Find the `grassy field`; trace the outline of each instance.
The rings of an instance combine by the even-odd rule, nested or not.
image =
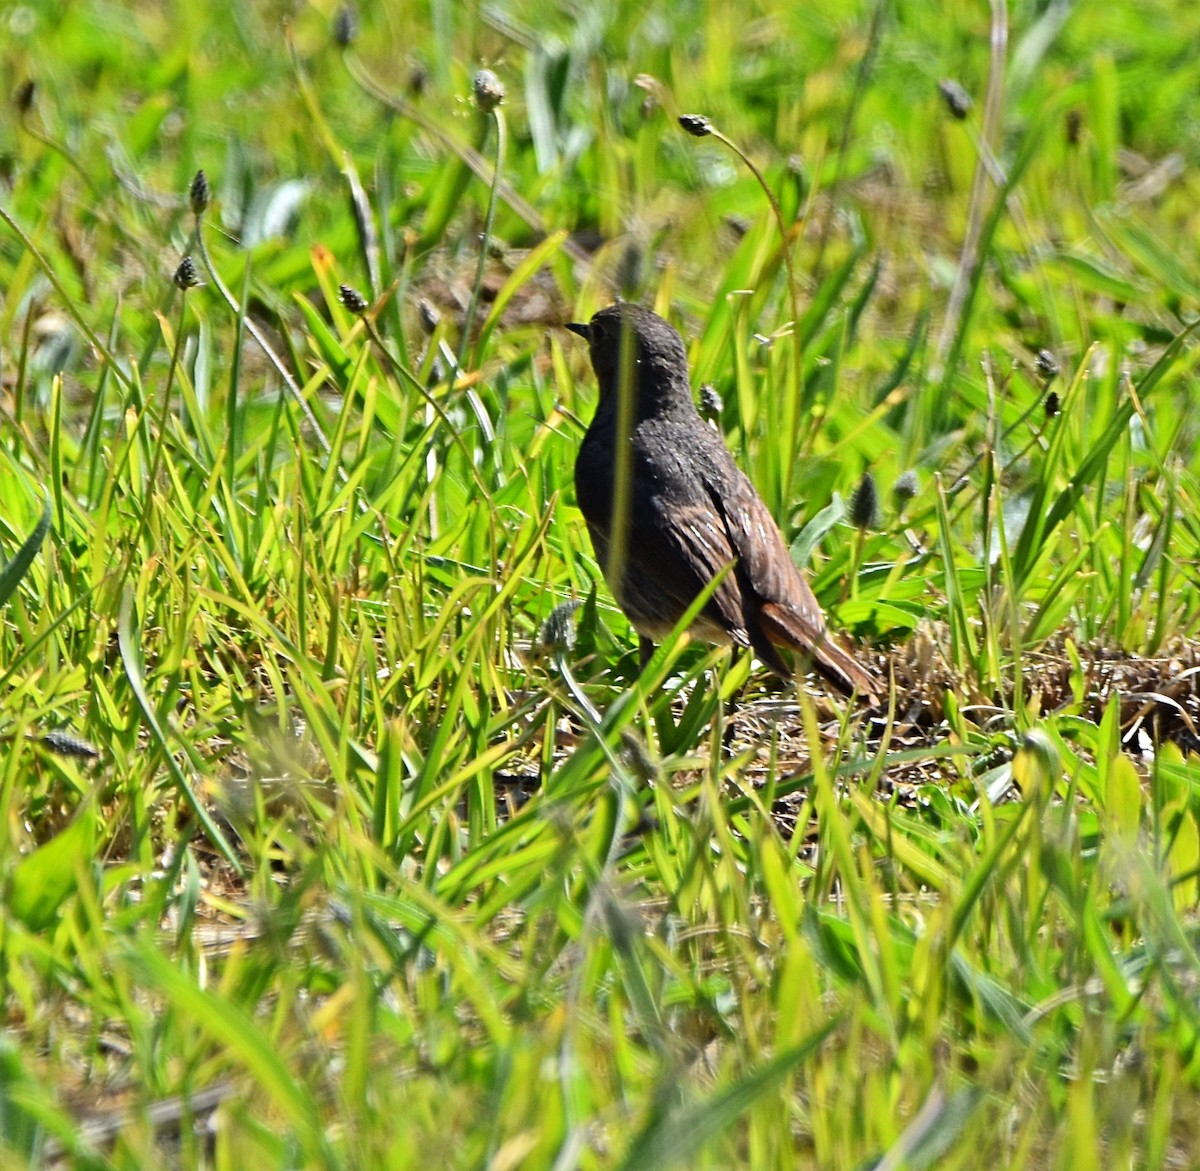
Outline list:
[[[0,808],[0,1167],[423,1168],[1180,1168],[1200,1165],[1200,329],[1200,8],[1183,3],[797,4],[367,4],[353,20],[334,5],[44,1],[0,9]],[[675,637],[641,671],[635,637],[600,578],[574,499],[572,464],[596,395],[583,344],[563,329],[621,294],[670,315],[688,342],[694,382],[715,387],[720,428],[780,523],[830,617],[887,685],[887,706],[871,711]],[[720,133],[690,137],[677,115],[703,114]]]

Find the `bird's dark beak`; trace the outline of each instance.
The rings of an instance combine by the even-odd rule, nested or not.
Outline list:
[[[582,323],[570,322],[565,324],[567,329],[583,338],[590,343],[591,339],[591,330],[590,325]]]

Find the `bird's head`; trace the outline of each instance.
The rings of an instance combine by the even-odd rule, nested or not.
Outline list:
[[[602,401],[616,397],[625,368],[641,408],[657,400],[671,399],[681,387],[690,402],[686,351],[679,333],[667,321],[642,306],[619,302],[596,313],[587,324],[569,323],[567,328],[587,340],[592,364],[600,387]]]

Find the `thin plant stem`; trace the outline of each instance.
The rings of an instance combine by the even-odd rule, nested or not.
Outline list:
[[[791,333],[794,363],[794,380],[788,384],[795,392],[788,395],[784,413],[787,450],[794,451],[798,444],[799,430],[799,405],[802,392],[803,370],[803,346],[801,337],[798,286],[792,261],[792,237],[785,224],[782,210],[774,193],[757,166],[737,144],[714,126],[708,118],[698,115],[682,115],[677,119],[685,131],[695,137],[713,136],[722,143],[742,161],[754,177],[767,198],[781,236],[781,249],[787,277],[788,294],[792,315]],[[781,499],[787,499],[790,495],[795,463],[789,458],[785,464],[781,487]]]
[[[410,120],[437,140],[486,183],[492,184],[496,177],[487,159],[477,151],[460,143],[413,103],[388,91],[370,76],[354,54],[346,50],[343,54],[343,61],[352,79],[366,92],[382,104]],[[540,213],[507,182],[502,180],[496,184],[499,195],[514,213],[536,232],[547,235],[551,230]],[[562,249],[585,273],[591,270],[593,258],[577,243],[569,239],[564,241]]]
[[[64,308],[98,354],[104,358],[114,375],[126,390],[132,389],[132,381],[117,361],[111,350],[84,319],[78,309],[78,300],[68,293],[49,261],[6,208],[0,204],[0,216],[34,258],[60,298]]]
[[[151,462],[146,479],[146,492],[137,529],[129,547],[127,558],[131,559],[135,554],[148,527],[154,484],[162,464],[165,445],[168,414],[183,341],[187,296],[187,289],[180,289],[180,307],[176,330],[163,398],[157,421],[157,436]]]
[[[845,174],[846,158],[850,137],[879,43],[883,16],[888,0],[878,0],[872,15],[866,48],[859,62],[853,90],[843,121],[840,134],[833,179],[829,188],[830,198],[826,213],[822,220],[812,272],[816,277],[821,273],[836,205],[834,199],[839,191]]]
[[[799,356],[799,314],[798,288],[791,255],[791,236],[785,225],[782,210],[774,193],[759,169],[747,154],[730,138],[710,124],[709,133],[735,153],[751,172],[768,200],[781,235],[782,243],[782,255],[788,278],[789,299],[793,317],[793,336],[796,342],[798,360]]]
[[[417,390],[448,431],[462,452],[478,489],[489,506],[493,504],[491,494],[477,467],[474,455],[436,397],[422,384],[421,380],[388,350],[374,322],[368,316],[363,316],[362,321],[368,337],[385,361],[399,378]]]
[[[991,144],[997,139],[1002,106],[1008,27],[1006,0],[992,0],[991,58],[980,139],[980,145],[969,198],[967,225],[959,261],[941,330],[935,347],[935,365],[940,366],[944,362],[956,334],[962,327],[961,319],[972,278],[979,258],[977,254],[984,216],[984,204],[989,178],[989,166],[992,156]],[[933,381],[939,381],[942,372],[934,372]]]
[[[195,242],[209,277],[235,318],[244,318],[245,329],[258,343],[296,401],[326,456],[332,453],[331,444],[306,400],[300,387],[280,357],[274,350],[257,324],[247,315],[243,315],[242,307],[220,277],[207,251],[201,226],[201,217],[198,216],[194,236]]]
[[[30,123],[30,116],[27,112],[20,119],[20,128],[32,138],[60,156],[77,172],[87,185],[93,196],[99,198],[101,194],[98,184],[87,172],[78,158],[67,146],[53,138],[48,134],[34,128]]]
[[[506,146],[506,122],[500,109],[497,105],[491,112],[496,130],[496,143],[495,160],[489,194],[473,290],[467,309],[460,339],[456,365],[461,370],[465,359],[481,293],[491,235],[493,230]],[[477,351],[472,357],[472,365],[477,367],[481,356]]]

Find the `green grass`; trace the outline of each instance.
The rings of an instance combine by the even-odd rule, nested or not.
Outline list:
[[[9,113],[0,132],[0,1166],[615,1168],[1170,1168],[1193,1165],[1200,1145],[1200,573],[1196,57],[1200,20],[1187,5],[1013,6],[1001,87],[982,8],[921,5],[587,6],[369,5],[351,48],[334,44],[332,6],[87,3],[13,8],[0,50]],[[573,500],[572,463],[596,394],[582,345],[559,327],[610,301],[618,288],[671,315],[688,340],[694,378],[721,394],[723,433],[777,517],[829,614],[891,683],[886,720],[753,675],[738,711],[727,706],[749,667],[674,638],[639,672],[634,636],[602,583]],[[782,219],[729,145],[679,130],[677,113],[702,113],[760,169]],[[868,470],[880,489],[881,519],[855,530],[844,505]],[[481,65],[507,86],[507,102],[484,114],[470,96]],[[953,119],[936,87],[956,77],[977,100],[965,121]],[[197,217],[187,193],[202,168],[213,198]],[[184,291],[171,278],[188,254],[202,283]],[[919,488],[899,509],[891,488],[909,470]],[[361,316],[338,297],[343,282],[368,300]]]

